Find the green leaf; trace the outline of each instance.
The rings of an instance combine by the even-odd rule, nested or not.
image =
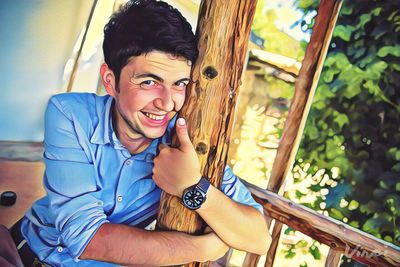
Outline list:
[[[296,253],[292,251],[288,251],[285,255],[285,258],[290,259],[294,258],[296,255]]]
[[[379,181],[379,186],[384,189],[389,189],[387,185],[386,185],[384,181]]]
[[[314,259],[319,260],[321,259],[321,254],[319,248],[316,246],[314,245],[309,248],[309,252],[311,253],[314,258]]]
[[[358,228],[359,228],[359,222],[357,221],[351,221],[351,222],[347,224],[353,227]]]
[[[350,25],[345,25],[347,26],[341,25],[339,25],[335,27],[333,35],[334,37],[338,37],[345,41],[349,41],[352,33],[355,29],[355,27]]]
[[[318,138],[319,134],[318,129],[315,127],[313,126],[309,126],[311,127],[307,127],[307,133],[308,133],[311,140],[314,140]]]
[[[335,208],[331,208],[329,211],[329,215],[333,218],[338,220],[342,220],[344,216],[343,215],[340,211]]]
[[[348,206],[349,211],[350,210],[354,210],[358,208],[359,207],[359,203],[355,200],[351,200]]]
[[[379,218],[376,218],[374,217],[367,220],[362,227],[363,230],[369,233],[374,234],[379,234],[379,230],[382,223],[381,222]]]
[[[284,231],[285,236],[286,235],[290,235],[291,232],[295,233],[295,230],[289,227]]]
[[[381,12],[382,11],[382,7],[376,7],[378,8],[374,8],[370,13],[374,15],[374,16],[378,16]]]
[[[303,240],[299,240],[296,244],[298,247],[303,248],[307,247],[308,246],[308,242],[307,241],[302,239]]]
[[[300,198],[307,195],[308,194],[305,194],[298,190],[296,190],[295,193],[297,199],[301,199]]]
[[[338,123],[338,124],[340,128],[341,129],[345,124],[349,124],[349,120],[346,114],[340,113],[342,114],[339,114],[335,117],[334,122]]]
[[[399,192],[400,192],[400,183],[396,183],[396,191]]]
[[[377,55],[380,57],[385,57],[390,54],[396,57],[400,57],[400,45],[396,45],[394,46],[386,46],[382,47],[378,50]]]
[[[366,23],[370,21],[372,16],[370,15],[372,14],[362,14],[359,19],[359,22],[356,27],[359,28],[363,28]]]

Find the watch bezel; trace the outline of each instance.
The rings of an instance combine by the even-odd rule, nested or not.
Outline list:
[[[186,207],[191,210],[195,210],[201,207],[201,205],[205,202],[206,198],[206,196],[205,192],[204,192],[195,186],[194,186],[187,188],[182,196],[182,202],[184,205]],[[195,193],[199,193],[202,199],[201,199],[199,204],[196,204],[196,202],[193,202],[193,205],[189,204],[186,198],[190,193],[197,194]]]

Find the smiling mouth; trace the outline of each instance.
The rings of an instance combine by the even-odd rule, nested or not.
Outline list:
[[[165,119],[166,115],[167,114],[161,115],[154,114],[147,112],[142,112],[145,116],[153,120],[159,121],[163,121]]]

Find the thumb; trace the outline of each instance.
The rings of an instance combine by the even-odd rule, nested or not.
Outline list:
[[[184,118],[180,118],[177,120],[176,127],[176,132],[180,145],[180,150],[185,151],[190,145],[192,148],[192,144],[190,139],[188,133],[186,122]]]

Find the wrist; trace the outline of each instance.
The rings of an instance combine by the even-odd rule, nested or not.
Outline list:
[[[201,177],[199,181],[195,184],[186,188],[183,192],[181,199],[182,202],[185,207],[192,210],[196,210],[201,207],[204,202],[206,201],[207,195],[208,190],[210,186],[210,182],[205,177]]]

